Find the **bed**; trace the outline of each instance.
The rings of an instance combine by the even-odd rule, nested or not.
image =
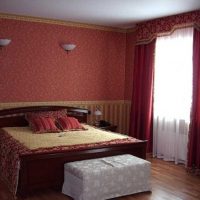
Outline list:
[[[87,123],[87,117],[90,112],[89,110],[83,108],[79,108],[63,106],[33,106],[29,107],[25,107],[15,108],[0,110],[0,133],[3,138],[8,142],[0,145],[0,148],[7,148],[7,153],[12,148],[19,150],[20,148],[20,152],[18,156],[19,163],[18,167],[19,171],[15,178],[17,181],[15,186],[16,190],[13,192],[18,195],[25,196],[34,191],[35,190],[51,187],[58,189],[61,189],[63,183],[64,173],[64,163],[80,160],[103,157],[116,155],[127,154],[131,154],[139,157],[145,159],[146,157],[146,141],[139,140],[130,138],[122,140],[126,142],[122,142],[103,142],[93,145],[79,145],[78,148],[69,149],[65,148],[55,148],[48,150],[48,148],[42,149],[40,148],[30,152],[23,145],[15,146],[13,137],[4,134],[5,130],[10,129],[14,129],[19,126],[19,130],[27,129],[28,123],[25,118],[25,114],[29,112],[54,111],[62,109],[67,109],[67,116],[71,116],[76,118],[82,123]],[[1,163],[4,164],[7,170],[12,170],[9,163]],[[0,152],[3,152],[3,149],[0,149]],[[13,155],[15,157],[13,152],[9,155]]]

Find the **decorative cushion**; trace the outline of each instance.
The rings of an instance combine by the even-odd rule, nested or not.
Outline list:
[[[57,121],[59,125],[63,131],[70,130],[83,130],[85,129],[79,122],[76,118],[72,117],[63,116],[65,117],[61,117],[57,119]]]
[[[55,132],[60,132],[61,130],[57,128],[55,124],[55,120],[53,118],[47,117],[33,117],[28,119],[29,123],[29,124],[32,130],[36,133],[40,133]]]
[[[48,117],[56,119],[61,117],[66,116],[67,112],[67,110],[66,109],[62,109],[62,110],[51,111],[35,112],[31,112],[26,114],[25,117],[28,122],[29,120],[29,119],[37,117]]]

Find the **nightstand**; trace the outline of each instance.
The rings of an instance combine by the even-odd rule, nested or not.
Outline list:
[[[116,132],[117,126],[115,125],[111,125],[103,127],[98,127],[98,128],[109,131]]]

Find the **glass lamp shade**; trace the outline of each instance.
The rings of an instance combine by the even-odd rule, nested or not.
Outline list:
[[[100,117],[102,114],[102,112],[98,109],[96,109],[94,113],[95,117],[95,121],[94,125],[98,127],[100,126]]]
[[[75,44],[63,44],[62,46],[65,51],[69,51],[73,50],[76,46]]]
[[[0,39],[0,45],[1,47],[6,46],[11,42],[11,39]]]
[[[94,113],[95,116],[101,116],[102,114],[103,113],[99,110],[96,110]]]

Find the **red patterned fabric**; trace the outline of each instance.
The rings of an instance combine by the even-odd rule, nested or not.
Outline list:
[[[2,130],[0,132],[0,178],[2,179],[7,183],[8,187],[13,194],[16,194],[17,190],[18,179],[20,166],[20,161],[19,156],[22,154],[29,152],[29,150],[24,146],[17,141],[11,136]]]
[[[7,184],[10,190],[13,194],[16,194],[19,174],[20,164],[20,155],[25,155],[45,153],[67,152],[69,151],[80,150],[90,149],[96,147],[103,147],[115,145],[120,144],[129,144],[137,142],[141,141],[131,137],[124,139],[120,139],[112,140],[107,142],[103,142],[86,144],[77,145],[65,146],[59,146],[47,148],[41,148],[33,150],[31,150],[26,147],[18,141],[16,140],[5,131],[1,129],[0,130],[0,176]]]
[[[35,133],[39,133],[56,132],[60,132],[60,129],[57,128],[55,124],[55,120],[53,118],[47,117],[33,117],[29,119],[29,124],[31,128],[34,132]]]
[[[84,128],[79,122],[76,118],[72,117],[68,117],[66,116],[64,117],[58,118],[57,121],[61,128],[61,129],[65,131],[66,130],[83,130]]]
[[[195,11],[177,15],[166,17],[161,18],[153,20],[147,21],[148,22],[139,23],[137,26],[137,31],[136,38],[137,42],[139,42],[147,40],[147,41],[153,39],[151,38],[155,38],[157,34],[166,33],[166,32],[170,32],[172,31],[174,27],[186,24],[195,24],[195,23],[200,25],[200,10],[196,11]]]
[[[200,31],[199,31],[195,29],[194,31],[193,52],[193,96],[192,107],[190,123],[189,135],[188,156],[188,162],[187,164],[188,168],[192,169],[195,173],[200,174]]]
[[[152,136],[153,104],[153,85],[154,63],[154,57],[155,43],[154,39],[150,44],[137,45],[135,49],[135,58],[133,78],[133,91],[131,111],[130,122],[130,126],[129,135],[142,140],[148,140],[147,147],[147,152],[152,152]]]
[[[67,110],[65,109],[61,109],[63,110],[52,111],[36,112],[31,112],[26,114],[25,117],[27,120],[32,119],[30,118],[41,117],[50,117],[56,119],[61,117],[66,116],[67,112]]]

